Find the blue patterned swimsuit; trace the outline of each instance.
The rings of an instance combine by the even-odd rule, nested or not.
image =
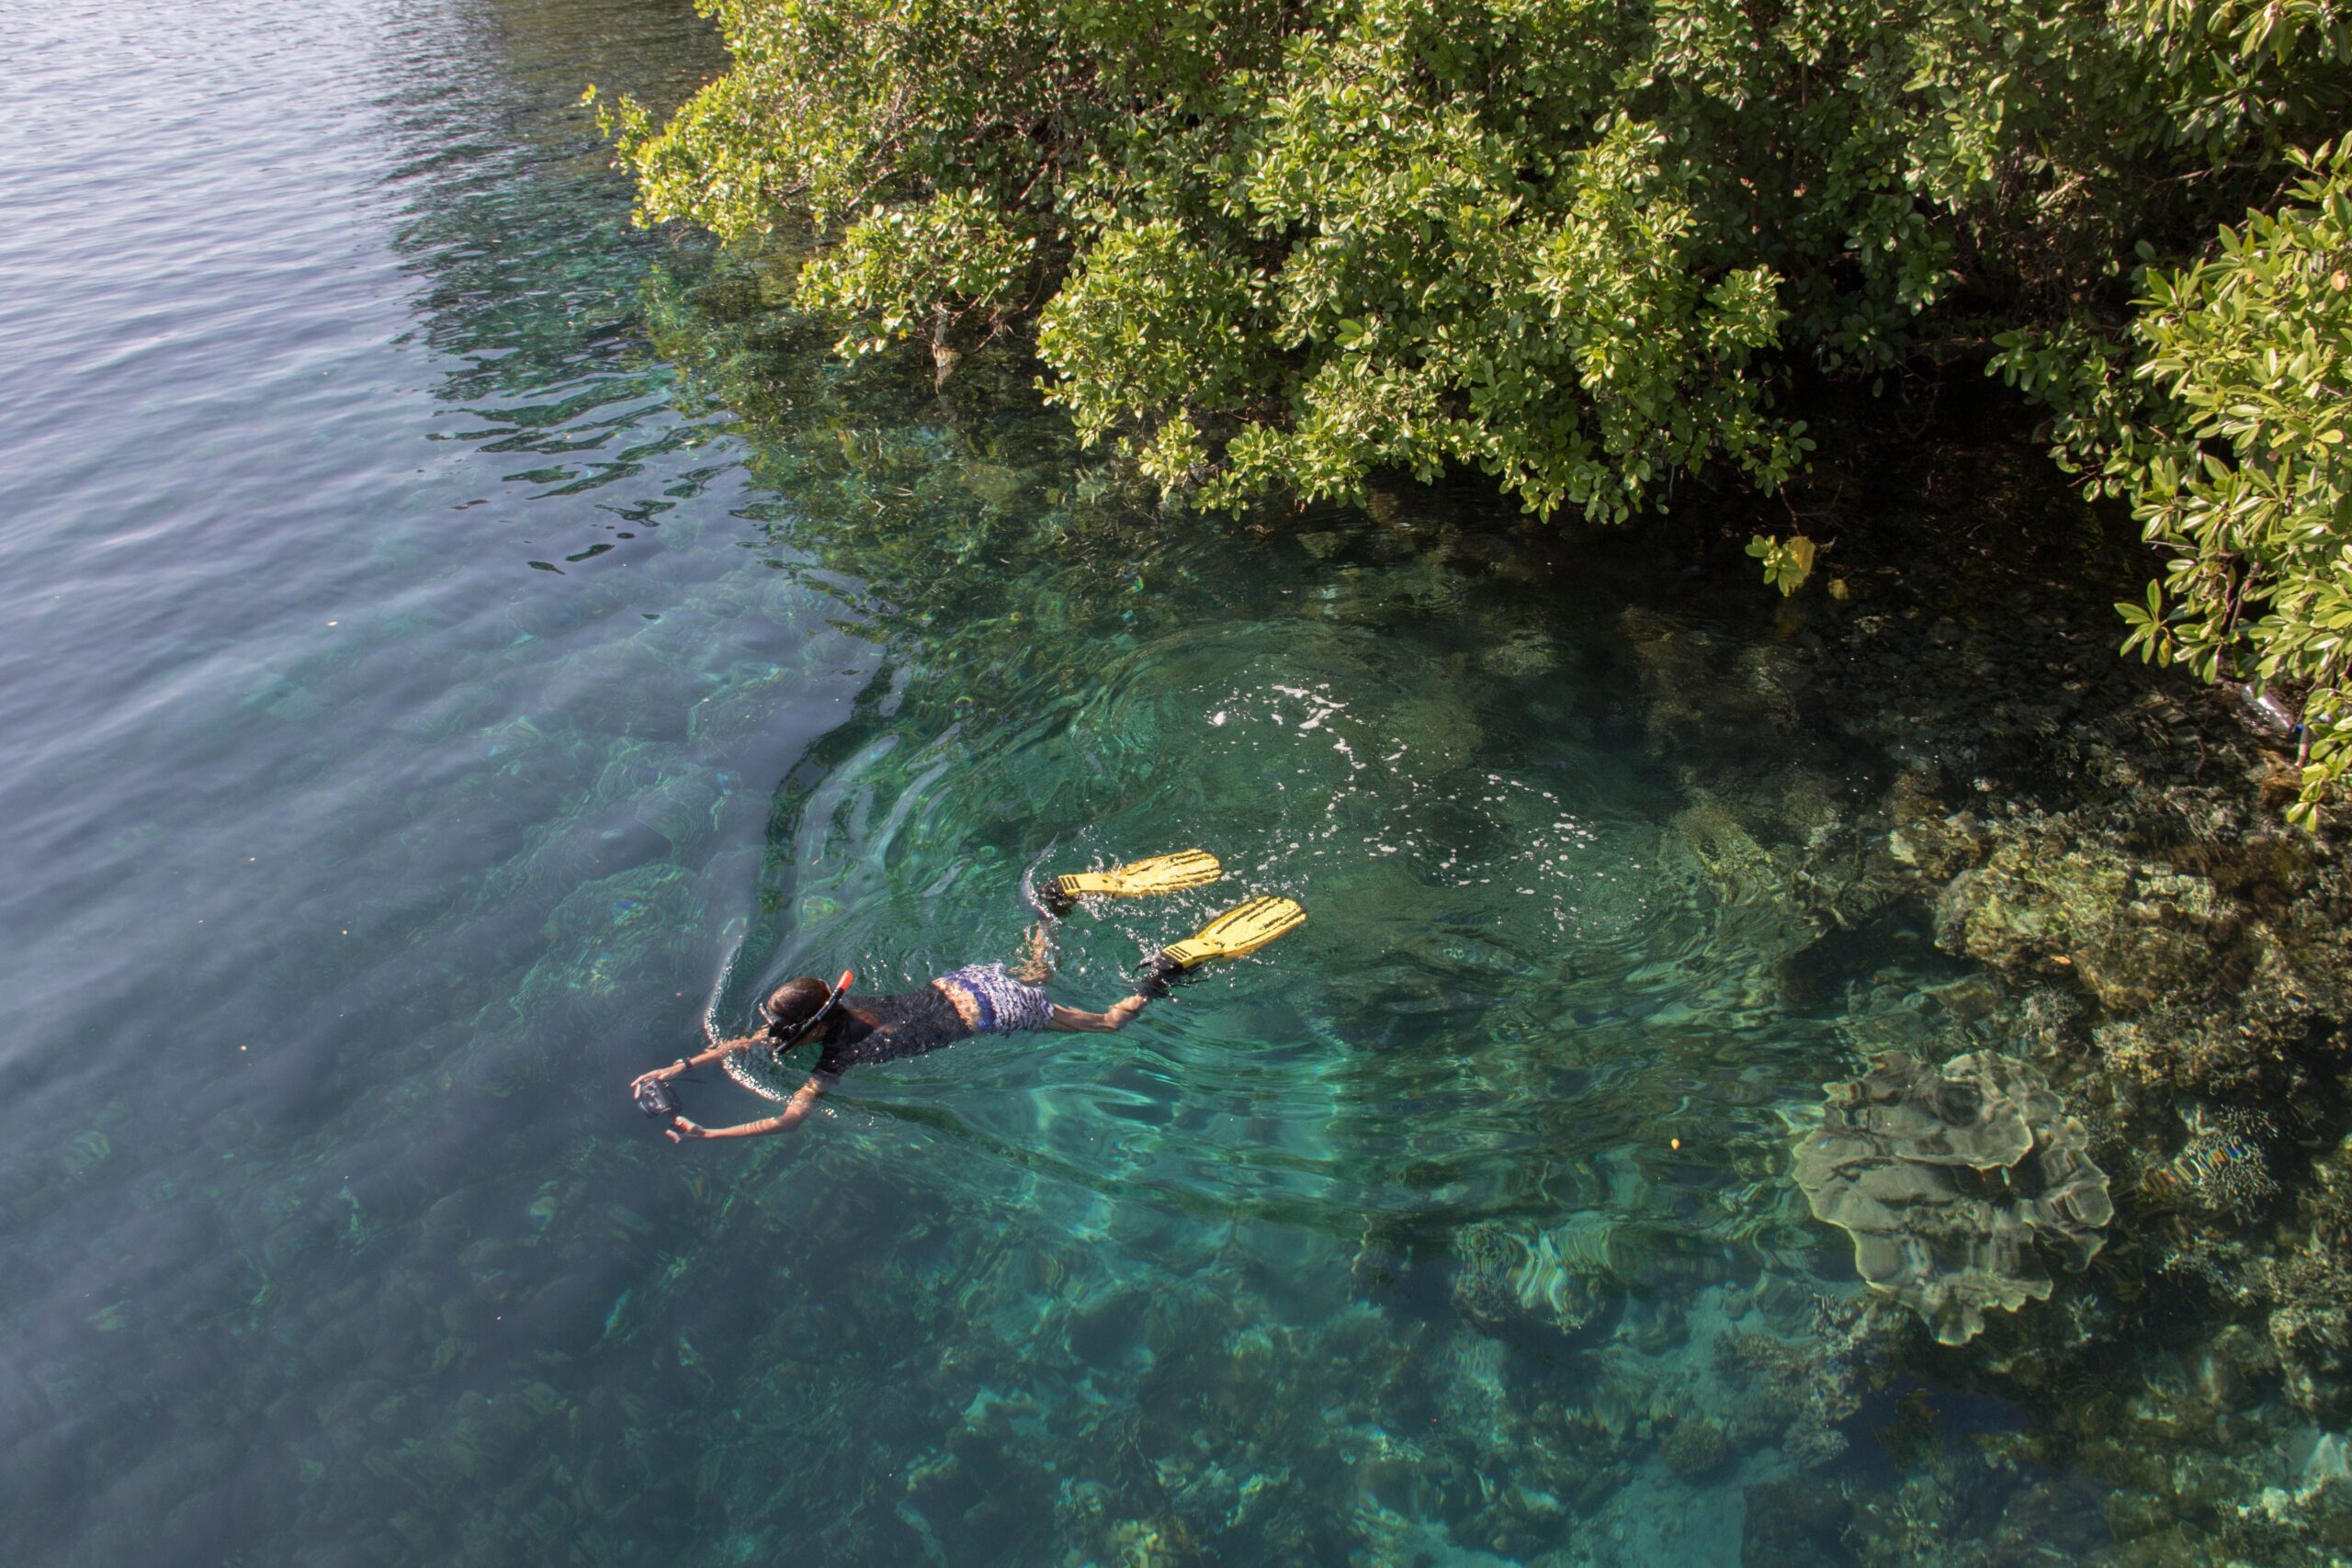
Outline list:
[[[959,989],[977,1002],[981,1019],[975,1032],[985,1034],[1041,1031],[1049,1027],[1054,1007],[1041,988],[1012,977],[1001,963],[965,966],[933,982]]]
[[[1054,1006],[1040,988],[1013,978],[1001,964],[968,965],[934,980],[920,991],[857,999],[848,1003],[853,1018],[866,1021],[863,1029],[854,1022],[826,1041],[815,1067],[817,1073],[837,1076],[852,1066],[877,1064],[923,1055],[973,1035],[1043,1030],[1049,1026]],[[951,987],[973,999],[980,1018],[977,1028],[967,1025],[946,992]]]

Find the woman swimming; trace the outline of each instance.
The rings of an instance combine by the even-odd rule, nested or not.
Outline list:
[[[775,987],[762,1002],[763,1029],[639,1077],[631,1085],[632,1098],[648,1115],[667,1116],[670,1141],[756,1137],[795,1130],[847,1069],[923,1055],[974,1036],[1037,1031],[1108,1032],[1121,1030],[1179,976],[1206,960],[1251,952],[1304,921],[1304,911],[1289,899],[1259,897],[1223,914],[1192,938],[1161,950],[1134,993],[1098,1013],[1055,1003],[1040,987],[1051,975],[1051,922],[1083,896],[1136,896],[1197,886],[1221,874],[1216,861],[1202,852],[1187,852],[1098,873],[1057,878],[1042,895],[1047,919],[1033,929],[1018,973],[998,964],[967,965],[909,993],[848,1000],[854,975],[845,970],[831,987],[815,976],[797,977]],[[706,1128],[683,1114],[668,1084],[689,1070],[762,1049],[779,1056],[809,1040],[820,1043],[820,1055],[808,1077],[775,1116],[728,1127]]]

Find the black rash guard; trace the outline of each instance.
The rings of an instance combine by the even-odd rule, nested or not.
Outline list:
[[[936,985],[927,985],[916,992],[865,998],[844,1009],[841,1021],[829,1026],[814,1072],[837,1077],[852,1066],[881,1063],[926,1054],[969,1037],[975,1032]]]

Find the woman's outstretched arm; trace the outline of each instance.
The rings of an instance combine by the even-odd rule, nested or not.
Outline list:
[[[791,1097],[781,1112],[763,1120],[720,1128],[704,1128],[682,1114],[673,1115],[672,1125],[664,1134],[673,1143],[696,1140],[759,1137],[795,1130],[810,1113],[829,1081],[821,1075],[811,1075]]]
[[[762,1043],[761,1036],[748,1036],[721,1041],[697,1055],[682,1057],[669,1066],[640,1074],[630,1085],[632,1096],[642,1084],[650,1081],[666,1081],[673,1079],[695,1068],[718,1062],[727,1055]]]

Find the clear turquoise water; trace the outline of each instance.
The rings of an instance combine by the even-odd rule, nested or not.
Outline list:
[[[1044,422],[882,373],[846,378],[741,275],[626,225],[628,199],[573,101],[584,83],[673,97],[717,62],[692,17],[655,0],[463,0],[175,6],[67,2],[12,20],[0,253],[0,709],[13,1136],[0,1144],[0,1555],[17,1562],[1736,1563],[1751,1485],[1892,1466],[1860,1416],[1842,1457],[1801,1453],[1796,1404],[1729,1353],[1740,1333],[1817,1353],[1816,1300],[1851,1297],[1850,1267],[1784,1179],[1791,1125],[1854,1062],[1852,1033],[1783,983],[1800,930],[1659,743],[1681,671],[1747,681],[1723,700],[1780,711],[1768,605],[1744,583],[1634,611],[1608,571],[1488,513],[1422,495],[1257,530],[1139,508]],[[627,1079],[745,1017],[764,983],[849,964],[878,988],[1011,952],[1025,927],[1022,876],[1199,843],[1225,857],[1227,885],[1074,920],[1059,991],[1100,1007],[1144,953],[1246,889],[1303,899],[1306,931],[1150,1011],[1126,1036],[989,1040],[856,1077],[798,1138],[674,1150],[629,1110]],[[1809,991],[1929,1014],[1954,975],[1898,930]],[[1464,1276],[1489,1244],[1531,1262],[1499,1315],[1466,1312]],[[1716,759],[1729,779],[1787,762],[1791,730],[1767,722]],[[1808,739],[1805,757],[1831,816],[1860,765]],[[687,1100],[713,1122],[760,1113],[714,1074]],[[1714,1458],[1670,1443],[1710,1422],[1728,1431]]]

